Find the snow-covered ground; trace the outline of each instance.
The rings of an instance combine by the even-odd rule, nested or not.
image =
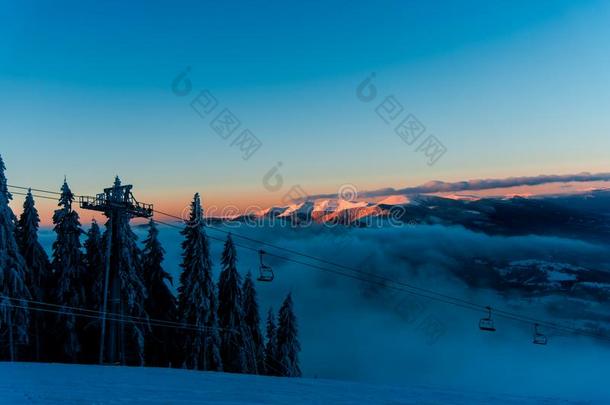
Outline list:
[[[67,404],[126,403],[164,403],[285,404],[308,403],[325,404],[352,403],[375,404],[547,404],[600,404],[604,402],[584,401],[572,402],[555,398],[539,398],[514,396],[497,393],[465,392],[444,389],[420,387],[403,388],[378,386],[349,382],[315,379],[291,379],[167,369],[51,364],[16,363],[0,363],[0,404],[48,403]]]

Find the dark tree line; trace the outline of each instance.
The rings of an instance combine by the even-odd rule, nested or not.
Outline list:
[[[120,297],[125,313],[121,326],[126,342],[120,363],[161,367],[183,367],[188,369],[300,377],[298,332],[291,294],[286,297],[277,315],[269,310],[264,337],[262,332],[255,285],[250,272],[243,279],[239,272],[237,252],[231,236],[227,237],[220,262],[221,270],[218,283],[214,283],[213,268],[208,237],[205,230],[200,198],[197,193],[192,201],[188,225],[180,232],[183,237],[181,270],[177,297],[171,292],[172,278],[163,266],[165,251],[159,240],[159,232],[154,221],[150,221],[147,237],[140,248],[127,218],[119,218],[121,249],[117,252],[120,262]],[[94,220],[86,234],[82,229],[78,213],[74,209],[74,195],[64,179],[57,208],[53,216],[54,240],[50,259],[37,238],[40,220],[31,191],[27,193],[20,218],[16,218],[9,206],[12,196],[8,189],[4,163],[0,157],[0,312],[0,360],[45,361],[92,364],[99,362],[103,294],[108,254],[111,249],[108,232],[103,232]]]

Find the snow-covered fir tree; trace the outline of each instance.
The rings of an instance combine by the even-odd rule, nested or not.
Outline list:
[[[301,377],[298,354],[301,349],[298,339],[298,331],[296,319],[293,308],[292,294],[288,294],[282,305],[278,315],[277,342],[277,358],[279,365],[279,371],[283,376],[290,377]]]
[[[38,232],[40,220],[31,191],[29,189],[23,205],[23,210],[18,221],[17,228],[17,242],[27,267],[26,276],[26,284],[34,300],[42,301],[46,297],[48,289],[47,283],[49,276],[50,267],[49,259],[44,249],[38,239]]]
[[[195,194],[191,207],[188,225],[181,233],[185,238],[182,244],[183,253],[181,266],[183,270],[180,279],[178,303],[178,310],[181,321],[184,325],[181,331],[182,336],[183,360],[184,366],[191,369],[218,371],[223,369],[220,351],[221,342],[218,327],[216,291],[212,276],[212,265],[209,249],[209,242],[204,229],[203,211],[201,205],[199,194]]]
[[[105,266],[105,253],[103,249],[101,232],[99,226],[94,219],[87,233],[87,237],[84,243],[85,251],[85,257],[86,277],[87,289],[89,293],[87,296],[87,308],[97,310],[101,308],[102,294]]]
[[[0,155],[0,283],[1,287],[0,308],[0,360],[16,360],[20,357],[18,348],[27,344],[28,340],[29,320],[28,301],[20,301],[31,298],[25,283],[26,271],[26,264],[19,250],[15,235],[15,216],[9,206],[9,201],[13,198],[8,189],[7,180],[5,176],[5,166],[2,158]]]
[[[137,365],[144,365],[145,333],[147,327],[142,319],[146,319],[145,302],[147,295],[146,289],[142,281],[142,267],[141,252],[137,244],[137,237],[129,225],[130,215],[123,211],[122,215],[114,215],[106,224],[106,231],[104,235],[103,246],[109,243],[108,229],[112,225],[111,221],[118,221],[113,229],[112,242],[117,244],[111,248],[117,257],[112,258],[112,264],[116,266],[119,281],[121,314],[128,320],[118,323],[117,327],[120,331],[119,335],[123,340],[124,351],[120,353],[120,364]],[[121,182],[117,175],[114,185],[115,195],[120,190]]]
[[[218,299],[219,303],[218,312],[219,324],[221,331],[221,354],[224,370],[228,372],[241,373],[247,371],[246,356],[246,346],[244,323],[244,315],[242,303],[241,279],[237,269],[237,257],[235,247],[231,235],[229,234],[225,243],[221,259],[222,269],[219,280],[218,287]]]
[[[87,299],[86,307],[91,310],[100,310],[102,297],[105,265],[104,267],[104,255],[101,232],[97,222],[93,220],[87,233],[87,237],[84,243],[85,251],[85,277],[84,282],[86,283]],[[83,347],[83,352],[84,362],[91,363],[97,362],[99,358],[100,330],[101,324],[100,319],[89,318],[84,328]]]
[[[177,321],[176,299],[167,284],[172,282],[172,277],[162,268],[165,252],[158,239],[159,230],[152,219],[149,224],[148,237],[144,242],[143,257],[143,281],[148,293],[145,303],[146,312],[151,319],[173,322]],[[175,355],[177,349],[174,345],[175,337],[174,328],[170,326],[158,326],[154,322],[146,336],[145,347],[145,361],[148,366],[167,367],[172,363],[176,364]]]
[[[17,242],[26,265],[25,282],[33,300],[43,302],[51,295],[50,285],[50,264],[49,259],[38,239],[38,232],[40,220],[31,191],[28,190],[17,226]],[[30,307],[34,310],[30,311],[30,347],[28,360],[40,361],[44,359],[44,346],[43,331],[52,324],[52,319],[47,312],[35,310],[35,308],[40,308],[40,304],[30,302]]]
[[[260,318],[255,286],[250,272],[248,272],[244,280],[242,288],[243,300],[244,323],[246,347],[247,372],[254,374],[265,374],[265,354],[263,338],[260,328]]]
[[[66,181],[64,179],[58,204],[60,208],[56,210],[53,216],[54,230],[57,238],[53,244],[53,258],[52,263],[55,274],[56,283],[55,298],[57,304],[61,306],[60,313],[57,318],[58,360],[76,362],[80,360],[82,349],[82,334],[85,324],[84,318],[78,316],[76,308],[85,308],[87,303],[86,287],[80,237],[83,232],[80,225],[78,213],[73,210],[74,195],[71,191]]]
[[[270,308],[267,315],[266,330],[266,338],[267,340],[265,348],[265,370],[267,375],[274,376],[282,375],[279,372],[277,354],[277,329],[275,321],[275,317],[272,308]]]

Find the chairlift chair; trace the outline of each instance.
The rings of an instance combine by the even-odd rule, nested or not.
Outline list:
[[[260,267],[259,268],[259,277],[256,279],[261,282],[269,282],[273,281],[274,277],[273,269],[269,266],[264,263],[263,258],[263,257],[266,253],[265,251],[261,250],[259,250]]]
[[[496,330],[493,320],[491,316],[491,307],[487,306],[486,308],[488,312],[488,316],[484,318],[482,318],[479,322],[479,326],[480,330],[484,331],[495,332]]]
[[[547,343],[547,338],[545,334],[540,333],[538,329],[539,325],[535,323],[534,328],[533,343],[539,345],[546,345]]]

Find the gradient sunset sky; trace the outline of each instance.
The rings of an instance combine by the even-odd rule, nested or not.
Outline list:
[[[205,204],[224,205],[277,204],[290,187],[298,184],[310,194],[332,193],[347,182],[361,190],[413,186],[432,180],[455,181],[467,179],[609,171],[610,121],[610,1],[425,1],[193,2],[35,2],[27,1],[0,1],[0,146],[10,184],[59,189],[65,174],[74,192],[91,195],[110,185],[116,173],[133,186],[138,199],[156,203],[159,208],[179,212],[196,190],[202,193]],[[431,167],[423,155],[402,141],[375,112],[376,105],[391,94],[447,147],[447,153]],[[206,88],[218,99],[220,109],[229,108],[264,144],[247,162],[229,140],[222,139],[209,126],[211,119],[201,119],[189,105],[191,98]],[[372,104],[357,99],[356,86],[373,71],[379,96]],[[172,93],[172,80],[189,65],[193,92],[181,98]],[[280,161],[284,187],[273,192],[262,185],[264,175]],[[39,201],[40,208],[49,211],[55,203]]]

